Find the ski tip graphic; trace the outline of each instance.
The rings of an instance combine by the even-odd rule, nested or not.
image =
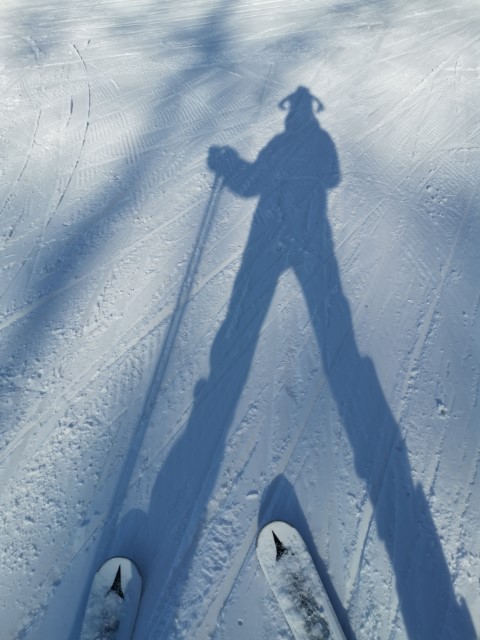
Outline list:
[[[110,588],[109,592],[113,592],[119,596],[120,598],[124,600],[125,598],[122,588],[121,568],[121,564],[119,564],[112,586]]]
[[[281,520],[274,520],[265,524],[259,529],[256,540],[257,553],[262,547],[269,555],[272,548],[272,541],[273,539],[275,552],[277,561],[284,555],[288,553],[292,554],[292,548],[291,544],[292,532],[296,532],[296,529],[288,522]]]
[[[276,561],[278,562],[284,554],[288,553],[288,549],[281,541],[273,530],[272,528],[272,533],[276,549]]]

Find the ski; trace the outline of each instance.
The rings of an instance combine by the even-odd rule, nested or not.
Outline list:
[[[296,640],[346,640],[333,608],[303,540],[295,528],[283,521],[273,521],[263,527],[258,533],[256,547],[257,555],[263,571]]]
[[[93,580],[86,608],[80,636],[80,640],[130,640],[132,636],[140,600],[142,584],[141,576],[135,564],[129,559],[122,557],[114,557],[105,562],[97,571]]]

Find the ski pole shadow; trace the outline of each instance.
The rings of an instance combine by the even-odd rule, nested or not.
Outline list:
[[[284,475],[279,475],[269,484],[263,493],[258,516],[258,530],[272,520],[283,520],[293,525],[300,533],[310,553],[315,567],[320,577],[347,639],[356,640],[347,612],[339,598],[328,572],[327,567],[319,554],[310,528],[297,496],[294,488]]]
[[[350,308],[342,288],[327,211],[327,192],[341,182],[336,148],[329,134],[320,126],[317,115],[324,107],[305,87],[299,87],[278,105],[286,111],[285,130],[269,141],[253,162],[244,161],[232,147],[211,147],[207,165],[231,192],[245,198],[259,198],[247,242],[224,320],[210,348],[210,375],[196,384],[192,410],[183,431],[172,446],[156,478],[147,514],[132,510],[121,525],[112,551],[118,555],[130,555],[145,575],[144,611],[149,611],[150,620],[141,615],[139,633],[147,628],[163,638],[171,630],[198,544],[201,526],[220,469],[229,430],[250,370],[261,330],[281,274],[290,269],[294,272],[304,294],[329,387],[353,451],[356,472],[366,485],[378,534],[383,541],[395,575],[399,605],[409,637],[425,640],[454,637],[470,640],[476,636],[466,605],[457,603],[452,580],[424,491],[414,480],[400,429],[390,410],[371,359],[361,355],[356,344]],[[278,481],[271,490],[290,493],[290,508],[310,550],[315,547],[304,517],[284,481]],[[342,624],[354,636],[319,555],[314,558],[340,615]]]

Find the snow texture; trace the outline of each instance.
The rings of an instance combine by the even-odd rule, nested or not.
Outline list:
[[[111,556],[131,557],[142,574],[144,587],[134,639],[291,640],[291,633],[257,561],[254,544],[259,527],[273,519],[291,522],[305,541],[348,640],[470,640],[480,637],[480,461],[479,112],[480,13],[477,0],[316,0],[75,0],[4,0],[0,4],[0,602],[2,636],[9,640],[78,639],[94,572]]]

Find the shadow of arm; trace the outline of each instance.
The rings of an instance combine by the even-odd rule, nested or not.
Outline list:
[[[208,167],[218,175],[222,177],[225,185],[233,192],[238,195],[244,197],[252,197],[258,195],[261,190],[262,178],[265,174],[263,158],[262,159],[263,152],[260,153],[256,161],[252,163],[242,159],[239,155],[236,150],[228,146],[221,147],[213,146],[209,148],[208,163]]]

